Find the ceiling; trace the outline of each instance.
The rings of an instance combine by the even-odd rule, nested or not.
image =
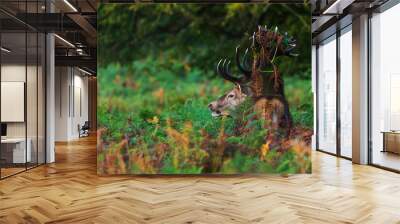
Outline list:
[[[388,0],[311,0],[313,10],[312,13],[312,33],[313,43],[316,44],[334,34],[339,28],[339,30],[343,28],[352,23],[352,19],[364,13],[373,12],[380,7],[390,1]]]
[[[0,19],[2,34],[2,45],[13,50],[6,55],[10,59],[19,60],[26,56],[31,59],[31,54],[34,55],[37,50],[36,45],[30,42],[31,36],[29,32],[38,33],[42,33],[47,32],[56,34],[55,41],[56,66],[77,66],[87,70],[94,74],[96,73],[97,23],[96,0],[0,0]],[[25,31],[28,31],[28,45],[25,51]]]

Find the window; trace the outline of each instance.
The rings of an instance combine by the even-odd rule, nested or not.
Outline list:
[[[318,100],[318,149],[324,151],[332,153],[336,153],[336,83],[336,78],[337,74],[336,67],[336,37],[335,35],[319,45],[318,52]]]
[[[400,170],[400,99],[400,65],[398,57],[398,52],[400,52],[400,45],[397,43],[400,38],[400,31],[397,27],[400,20],[400,5],[397,5],[379,14],[375,14],[371,19],[371,96],[370,100],[371,108],[370,114],[371,124],[371,129],[372,151],[371,155],[373,164],[386,167],[393,169]]]
[[[340,42],[340,154],[345,157],[352,158],[352,33],[351,26],[347,26],[344,30],[341,31]]]

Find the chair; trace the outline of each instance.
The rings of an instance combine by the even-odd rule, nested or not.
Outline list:
[[[90,125],[89,121],[85,121],[85,123],[80,127],[79,123],[78,126],[79,138],[83,137],[87,137],[89,134]]]

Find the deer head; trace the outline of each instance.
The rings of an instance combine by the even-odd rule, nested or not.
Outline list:
[[[240,85],[236,85],[234,88],[227,93],[223,95],[216,100],[210,103],[208,106],[212,113],[213,118],[214,117],[225,116],[229,116],[229,111],[233,109],[244,101],[247,96],[247,95],[242,92]]]
[[[246,49],[242,62],[240,61],[239,52],[239,45],[236,49],[236,55],[235,59],[239,70],[243,75],[238,77],[231,74],[230,69],[230,65],[231,61],[227,61],[227,59],[222,59],[218,62],[216,70],[218,74],[222,76],[226,80],[232,82],[235,86],[234,88],[223,95],[216,100],[212,102],[208,105],[213,117],[225,116],[229,116],[229,111],[233,109],[240,104],[245,100],[247,96],[251,96],[252,92],[250,86],[251,75],[251,71],[246,60],[248,49]]]

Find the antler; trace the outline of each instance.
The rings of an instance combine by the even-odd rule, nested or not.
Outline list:
[[[242,64],[248,68],[247,70],[251,70],[251,66],[250,68],[247,58],[247,55],[249,50],[247,47],[243,57]]]
[[[289,36],[287,32],[283,33],[283,34],[279,32],[278,27],[270,28],[269,29],[265,26],[260,26],[259,24],[257,33],[253,33],[252,37],[248,38],[252,41],[252,47],[256,47],[257,44],[266,45],[262,47],[272,48],[268,50],[270,51],[269,52],[274,54],[274,56],[293,56],[295,57],[299,55],[293,52],[296,47],[297,47],[296,42],[296,41],[293,37]],[[257,35],[259,35],[262,33],[267,37],[259,39],[261,40],[257,40]],[[257,41],[266,40],[264,39],[267,38],[266,43],[257,43]],[[280,39],[282,41],[277,41]],[[267,43],[268,41],[269,45]]]
[[[252,40],[252,42],[251,46],[254,47],[255,45],[255,40],[256,36],[255,38],[256,33],[254,31],[253,34],[249,39],[250,40]]]
[[[285,32],[284,35],[284,39],[286,43],[287,46],[284,47],[287,47],[283,50],[283,54],[287,56],[293,56],[295,57],[299,55],[292,52],[296,47],[297,46],[296,41],[293,37],[289,37],[287,32]]]
[[[240,79],[236,77],[232,76],[229,70],[230,60],[226,65],[226,60],[227,59],[222,59],[218,62],[217,67],[217,73],[218,73],[225,79],[234,83],[236,83],[240,82]],[[223,60],[223,61],[222,68],[222,70],[220,66],[222,61]]]
[[[248,69],[243,67],[243,66],[240,61],[239,52],[239,47],[241,46],[237,46],[236,49],[236,53],[235,55],[236,59],[236,63],[240,71],[248,78],[252,77],[251,76],[251,70]],[[247,55],[248,50],[247,48],[244,56],[244,60],[245,60],[245,56]]]

